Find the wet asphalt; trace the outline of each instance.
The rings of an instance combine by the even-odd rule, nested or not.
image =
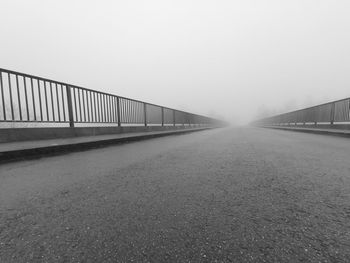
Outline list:
[[[350,139],[330,136],[299,133],[287,131],[243,127],[239,128],[219,129],[166,137],[27,161],[0,165],[0,262],[334,262],[350,262]]]

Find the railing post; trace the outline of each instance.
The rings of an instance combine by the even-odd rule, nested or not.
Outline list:
[[[161,107],[161,114],[162,122],[162,126],[164,126],[164,107]]]
[[[144,103],[144,126],[147,127],[147,110],[146,103]]]
[[[173,110],[173,126],[176,126],[176,118],[175,120],[176,115],[175,114],[175,110]]]
[[[117,99],[117,113],[118,123],[118,127],[122,126],[121,125],[120,110],[120,100],[118,96]]]
[[[75,127],[74,126],[74,122],[73,111],[72,103],[71,90],[69,85],[66,85],[67,101],[68,110],[69,118],[69,123],[71,128]]]
[[[331,121],[331,125],[335,124],[334,123],[335,117],[335,103],[332,103],[331,112],[331,117],[330,115]]]

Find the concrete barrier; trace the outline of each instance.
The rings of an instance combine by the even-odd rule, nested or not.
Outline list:
[[[193,128],[193,127],[188,126],[130,126],[128,127],[78,127],[72,128],[68,127],[46,128],[18,128],[0,129],[0,143],[21,141],[36,140],[42,140],[63,138],[67,138],[85,136],[91,136],[113,134],[141,132],[164,131],[179,130]]]

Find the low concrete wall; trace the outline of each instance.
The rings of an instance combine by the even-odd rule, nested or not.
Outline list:
[[[292,125],[275,125],[271,126],[267,125],[262,127],[274,127],[299,128],[318,129],[333,129],[338,130],[350,130],[350,124],[318,124],[316,125],[312,124],[308,124],[304,125],[300,124],[295,125],[291,124]]]
[[[136,132],[159,131],[165,131],[185,129],[189,129],[194,127],[184,126],[142,126],[135,126],[131,127],[79,127],[71,128],[67,127],[51,128],[18,128],[0,129],[0,143],[9,142],[21,141],[50,139],[75,137],[82,136],[90,136],[111,134],[130,133]]]
[[[323,125],[312,126],[308,125],[310,126],[258,126],[262,128],[273,129],[282,130],[286,131],[299,132],[316,134],[327,135],[338,136],[350,138],[350,130],[348,126],[343,126],[334,127],[334,125],[330,126],[326,125],[322,126]]]

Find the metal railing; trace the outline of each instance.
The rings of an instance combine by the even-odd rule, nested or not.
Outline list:
[[[264,126],[269,125],[273,126],[276,125],[286,125],[295,124],[293,125],[302,124],[304,125],[309,124],[313,124],[315,125],[323,123],[334,125],[336,123],[343,123],[350,122],[350,98],[334,101],[311,107],[278,115],[263,119],[253,122],[254,125]]]
[[[211,118],[141,101],[136,100],[73,85],[40,77],[4,69],[0,68],[0,122],[45,123],[65,123],[72,127],[79,123],[92,124],[115,124],[119,126],[135,124],[147,126],[148,125],[191,125],[195,124],[202,125],[206,125],[213,124],[220,121]]]

